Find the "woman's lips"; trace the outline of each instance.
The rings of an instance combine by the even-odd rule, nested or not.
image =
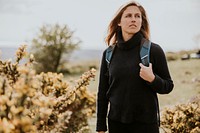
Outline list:
[[[138,27],[134,24],[131,24],[131,25],[128,26],[131,27],[135,27],[133,28]]]

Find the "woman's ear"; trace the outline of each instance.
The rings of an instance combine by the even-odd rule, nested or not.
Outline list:
[[[119,24],[118,22],[118,26],[121,26],[120,22]]]

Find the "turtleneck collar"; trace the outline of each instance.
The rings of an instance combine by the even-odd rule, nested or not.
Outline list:
[[[120,30],[118,33],[117,39],[118,41],[117,46],[121,49],[126,50],[134,48],[139,45],[140,45],[141,41],[141,40],[143,37],[142,33],[141,32],[137,32],[134,36],[127,41],[124,41],[122,36],[122,32]]]

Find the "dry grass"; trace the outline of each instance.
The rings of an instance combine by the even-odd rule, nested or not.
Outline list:
[[[196,59],[197,60],[188,60],[180,61],[182,60],[172,61],[168,63],[171,75],[175,85],[173,90],[170,94],[166,95],[159,95],[159,99],[161,108],[165,106],[173,105],[177,103],[184,102],[185,102],[198,93],[200,93],[200,60]]]

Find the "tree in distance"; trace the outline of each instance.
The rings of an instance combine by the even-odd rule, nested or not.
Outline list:
[[[67,25],[60,26],[59,24],[54,24],[56,25],[43,25],[40,29],[40,31],[38,35],[32,41],[31,49],[31,53],[33,54],[35,59],[34,68],[35,69],[37,73],[44,72],[60,72],[59,68],[63,66],[62,65],[68,61],[69,61],[70,56],[74,50],[78,49],[78,47],[81,42],[80,40],[76,38],[76,41],[74,37],[73,39],[73,34],[74,32],[70,30],[67,26]]]

